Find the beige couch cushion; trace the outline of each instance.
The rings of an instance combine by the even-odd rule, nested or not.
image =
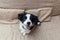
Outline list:
[[[31,8],[35,8],[46,7],[53,7],[54,9],[53,10],[53,14],[51,15],[59,15],[60,14],[59,10],[60,12],[60,0],[24,0],[26,1],[22,0],[0,0],[0,7],[3,8],[19,8],[17,9],[22,8],[27,9]]]
[[[21,9],[1,9],[0,7],[0,20],[11,20],[16,19],[18,14],[21,13],[23,13],[25,11]]]
[[[54,9],[53,10],[53,14],[51,15],[59,15],[60,14],[59,10],[60,12],[60,0],[24,0],[26,1],[22,0],[0,0],[0,7],[3,8],[19,8],[17,9],[21,8],[26,9],[35,8],[48,7],[53,7]]]
[[[1,24],[0,22],[0,40],[12,40],[13,35],[13,31],[10,24]]]
[[[19,20],[17,20],[18,14],[23,13],[25,11],[22,9],[1,9],[0,7],[0,23],[15,23]]]
[[[0,7],[7,8],[39,8],[37,7],[41,8],[39,7],[44,7],[48,6],[50,6],[48,7],[53,6],[53,4],[54,0],[0,0]]]
[[[42,22],[44,20],[45,21],[49,21],[50,20],[50,16],[52,9],[53,8],[47,7],[44,8],[32,9],[25,11],[28,13],[34,14],[34,15],[38,16],[40,21]]]
[[[18,17],[17,18],[18,14],[25,12],[24,11],[23,9],[0,9],[0,23],[16,23],[20,20],[17,19]],[[48,7],[44,8],[32,9],[26,10],[27,13],[30,13],[34,15],[38,16],[38,17],[41,22],[44,21],[50,21],[51,16],[50,18],[50,16],[52,8],[51,7]],[[49,16],[49,17],[48,18],[48,16]]]
[[[20,31],[19,29],[19,25],[18,27],[19,24],[13,24],[12,27],[13,31],[14,29],[13,34],[14,32],[13,39],[14,40],[60,40],[60,16],[55,16],[54,18],[53,16],[51,22],[44,22],[41,24],[42,25],[38,27],[34,30],[33,31],[30,35],[23,36]]]
[[[60,15],[60,0],[54,0],[54,2],[53,13],[52,15]]]
[[[51,22],[43,22],[41,26],[38,27],[34,30],[33,31],[30,35],[22,36],[22,35],[19,29],[19,24],[18,23],[16,24],[1,24],[0,22],[0,40],[60,40],[60,16],[55,16],[54,18],[53,16]]]

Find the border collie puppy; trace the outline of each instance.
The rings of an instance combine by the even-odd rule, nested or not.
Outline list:
[[[19,29],[22,31],[20,32],[24,34],[23,35],[30,33],[31,30],[35,25],[40,24],[40,20],[39,22],[38,17],[32,14],[24,12],[25,13],[18,14],[18,18],[20,21],[19,20],[20,25],[19,23]]]

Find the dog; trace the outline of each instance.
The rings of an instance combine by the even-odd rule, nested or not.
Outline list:
[[[33,29],[35,25],[40,24],[40,20],[39,22],[38,17],[30,13],[24,12],[25,13],[18,14],[19,24],[19,29],[22,31],[20,32],[24,34],[23,35],[29,34],[32,29]]]

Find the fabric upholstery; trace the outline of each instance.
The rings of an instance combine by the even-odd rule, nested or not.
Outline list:
[[[26,1],[22,0],[0,0],[0,7],[5,8],[39,8],[37,7],[41,8],[39,7],[45,7],[50,6],[48,7],[53,6],[53,4],[54,0],[24,0]]]
[[[60,9],[60,0],[24,0],[26,1],[22,0],[0,0],[0,8],[16,8],[20,9],[18,8],[28,9],[35,8],[48,7],[53,7],[54,9],[53,10],[53,14],[51,15],[59,15],[60,14],[59,10],[60,11],[59,7]]]
[[[12,25],[7,24],[9,25],[3,24],[0,23],[0,40],[12,40],[13,34],[12,35],[13,32],[11,26]]]
[[[50,22],[44,22],[41,24],[41,26],[39,26],[35,30],[33,30],[33,32],[32,31],[30,35],[27,35],[27,36],[22,36],[22,34],[20,33],[20,30],[19,30],[19,24],[17,19],[16,20],[12,20],[17,17],[17,16],[16,17],[12,16],[13,14],[11,16],[9,16],[8,21],[6,20],[4,21],[3,20],[0,20],[0,40],[60,40],[60,16],[54,16],[54,17],[52,17],[52,20]],[[52,15],[59,15],[60,14],[60,0],[0,0],[0,8],[5,8],[5,9],[3,9],[3,11],[1,9],[0,12],[2,12],[2,15],[3,13],[9,13],[6,11],[6,12],[3,12],[3,11],[5,11],[5,9],[7,10],[7,9],[10,9],[10,8],[14,10],[16,10],[16,9],[19,10],[19,9],[37,9],[37,8],[42,8],[43,7],[44,8],[44,7],[53,7],[53,12],[52,12]],[[13,12],[15,14],[15,12],[18,14],[20,11],[17,12],[15,11]],[[49,20],[51,17],[48,17]],[[3,19],[5,19],[5,18],[3,18],[3,16],[2,16]],[[43,17],[44,18],[44,16]],[[9,19],[9,18],[11,18]],[[11,19],[13,19],[11,20]],[[12,10],[11,10],[12,11]],[[10,12],[10,11],[9,12]],[[9,15],[9,14],[8,15]],[[4,16],[5,17],[5,16]],[[46,17],[46,16],[45,17]],[[45,21],[45,20],[44,20]],[[7,23],[7,24],[6,24]],[[13,24],[12,24],[13,23]]]
[[[43,19],[45,21],[49,21],[51,16],[50,17],[52,10],[52,8],[48,7],[44,8],[42,8],[34,9],[26,10],[27,13],[30,13],[35,15],[38,16],[39,19],[42,23]]]
[[[56,16],[51,18],[53,19],[49,22],[43,22],[40,27],[39,25],[35,30],[33,30],[31,34],[26,36],[22,36],[22,35],[19,29],[19,23],[15,24],[1,24],[0,22],[0,40],[60,40],[60,16]]]
[[[0,7],[0,20],[12,20],[17,18],[17,15],[24,12],[24,10],[20,9],[1,9]]]
[[[54,4],[53,9],[54,7],[53,11],[53,14],[51,15],[60,15],[60,0],[54,0]]]
[[[20,20],[16,19],[19,17],[17,17],[19,13],[20,14],[24,12],[24,10],[22,9],[0,9],[0,23],[16,23]],[[42,8],[34,9],[26,10],[27,13],[31,13],[32,14],[38,16],[39,20],[42,21],[46,18],[45,22],[46,21],[49,21],[50,20],[50,15],[52,10],[53,9],[49,7],[47,8]],[[49,16],[48,18],[45,17]]]

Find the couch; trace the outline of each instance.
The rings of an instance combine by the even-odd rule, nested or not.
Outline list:
[[[0,40],[60,40],[60,0],[0,0]],[[22,13],[22,11],[24,11],[24,9],[28,9],[29,10],[29,9],[45,8],[46,7],[46,8],[49,7],[49,8],[52,8],[52,10],[50,11],[51,13],[50,15],[48,15],[49,17],[46,18],[44,21],[42,21],[41,25],[36,28],[35,31],[32,32],[30,35],[23,36],[20,31],[19,29],[19,22],[18,22],[18,19],[16,19],[17,18],[17,13]],[[18,12],[14,11],[14,10],[18,10]],[[10,12],[10,9],[11,11],[13,10],[13,12]],[[8,15],[6,15],[4,13],[8,14]],[[20,9],[22,10],[21,12]],[[10,15],[10,13],[12,14]],[[13,19],[15,19],[14,21]],[[39,16],[39,17],[41,17]],[[14,13],[14,14],[13,13]],[[4,15],[3,14],[4,14]],[[9,16],[10,15],[10,16]],[[6,20],[7,19],[7,20]]]

